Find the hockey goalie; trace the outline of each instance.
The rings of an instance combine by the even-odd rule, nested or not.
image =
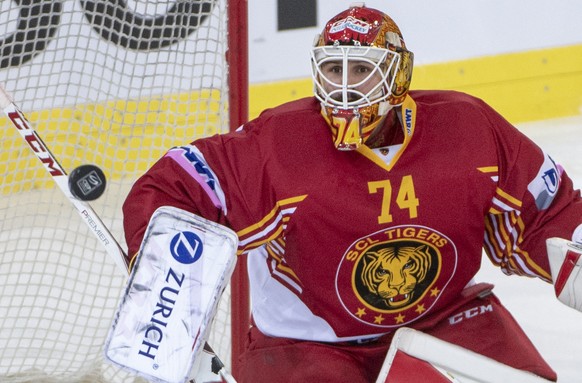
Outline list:
[[[164,255],[140,259],[144,241],[151,247],[149,224],[154,212],[166,205],[234,232],[236,253],[246,255],[251,290],[252,324],[235,378],[243,383],[328,382],[541,382],[556,381],[558,377],[497,297],[493,285],[472,282],[481,265],[483,251],[505,273],[537,278],[553,285],[558,299],[577,310],[582,310],[581,249],[576,243],[582,243],[582,199],[565,169],[482,100],[456,91],[410,90],[413,58],[396,23],[384,12],[357,3],[329,20],[311,48],[314,95],[267,110],[235,132],[200,139],[169,150],[135,183],[124,204],[124,225],[131,263],[155,276],[155,262],[163,263]],[[153,353],[163,334],[160,322],[167,323],[163,316],[149,316],[145,324],[160,328],[136,339],[151,369],[163,366]],[[174,313],[203,319],[211,301],[195,293],[188,299],[189,309]],[[181,275],[199,271],[195,263],[180,268]],[[208,262],[224,250],[216,242]],[[124,365],[140,355],[133,354],[122,360]],[[216,294],[220,288],[204,290]],[[170,290],[164,297],[173,300]]]

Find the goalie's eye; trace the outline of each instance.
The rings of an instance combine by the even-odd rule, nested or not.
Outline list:
[[[372,63],[361,61],[350,61],[345,70],[347,70],[347,84],[351,85],[354,84],[358,84],[367,79],[377,68]],[[344,67],[341,62],[335,61],[329,61],[321,65],[321,72],[331,83],[342,84],[344,72]]]
[[[351,70],[353,74],[362,75],[366,75],[374,71],[374,66],[373,66],[369,64],[354,64]]]
[[[326,62],[321,65],[321,70],[323,74],[327,77],[331,77],[331,75],[337,75],[341,76],[341,75],[343,71],[343,67],[341,63],[335,62]]]

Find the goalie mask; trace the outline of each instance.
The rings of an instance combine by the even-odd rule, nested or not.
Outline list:
[[[325,26],[322,34],[317,37],[311,53],[312,73],[314,84],[314,93],[322,106],[322,114],[331,128],[335,146],[341,150],[355,150],[368,139],[377,127],[381,126],[385,116],[392,107],[399,105],[404,101],[411,81],[413,61],[413,53],[407,50],[399,28],[389,16],[375,9],[367,8],[363,6],[354,6],[332,18]]]

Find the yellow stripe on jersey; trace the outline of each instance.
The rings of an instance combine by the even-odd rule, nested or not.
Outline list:
[[[284,206],[296,204],[304,200],[308,196],[306,195],[297,196],[289,198],[276,202],[275,207],[263,218],[258,222],[243,229],[237,232],[239,238],[259,229],[272,219]]]
[[[496,190],[497,195],[501,197],[512,204],[518,207],[521,207],[522,205],[522,201],[512,196],[498,187]]]
[[[528,265],[543,279],[549,282],[552,280],[551,275],[548,273],[541,267],[532,259],[527,251],[522,250],[518,248],[519,252],[524,258]],[[523,242],[523,234],[525,230],[525,225],[521,217],[518,214],[516,217],[516,223],[519,228],[518,244]]]
[[[497,173],[498,171],[498,166],[488,166],[484,167],[480,167],[476,169],[481,172],[486,174],[493,173]]]
[[[486,248],[488,254],[491,259],[495,265],[499,265],[504,266],[503,256],[503,252],[499,245],[499,244],[495,237],[496,231],[493,226],[494,222],[494,217],[489,216],[485,218],[485,234],[487,242],[490,244],[491,248]],[[494,257],[500,258],[498,260],[494,259]]]
[[[264,217],[260,221],[245,228],[237,232],[239,239],[239,249],[237,252],[238,255],[261,246],[281,236],[289,219],[289,215],[295,211],[296,205],[305,199],[308,195],[302,195],[277,201],[274,208]]]
[[[492,214],[502,214],[502,212],[500,210],[496,209],[493,207],[492,206],[489,210],[489,213]]]
[[[276,269],[277,269],[284,274],[296,281],[294,282],[300,283],[300,280],[292,269],[284,264],[283,259],[275,249],[272,246],[268,245],[266,247],[267,252],[276,262]],[[280,240],[276,240],[279,244],[281,246],[284,248],[284,241]]]
[[[237,255],[241,255],[243,253],[257,248],[280,237],[282,233],[284,228],[283,225],[278,225],[277,229],[270,235],[269,236],[258,241],[254,241],[247,244],[241,247],[237,250]]]
[[[501,267],[505,270],[519,275],[523,274],[522,272],[511,255],[512,245],[505,243],[501,243],[497,238],[498,231],[495,229],[500,223],[496,220],[499,216],[489,216],[485,221],[486,233],[489,239],[489,243],[492,248],[485,248],[486,252],[493,264]]]
[[[498,215],[490,218],[493,220],[495,219],[497,224],[496,227],[498,228],[496,231],[500,236],[504,246],[503,247],[504,250],[500,250],[498,255],[502,258],[505,256],[511,268],[516,274],[523,275],[522,269],[517,261],[513,256],[513,252],[521,252],[516,243],[514,244],[510,236],[510,231],[514,228],[514,224],[510,224],[508,229],[505,224],[505,219],[509,216],[513,216],[512,223],[515,223],[515,219],[516,215],[515,212],[510,212],[502,215]],[[518,233],[517,243],[521,243],[522,233],[520,230]]]
[[[485,220],[486,235],[491,248],[485,247],[486,252],[491,260],[495,265],[500,266],[509,272],[519,275],[537,276],[547,281],[551,280],[550,275],[531,258],[528,252],[518,246],[523,242],[523,234],[525,227],[524,223],[520,216],[514,211],[501,214],[491,215]]]

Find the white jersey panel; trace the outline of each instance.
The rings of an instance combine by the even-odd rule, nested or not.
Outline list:
[[[334,342],[372,339],[383,334],[370,336],[341,338],[337,336],[330,325],[323,319],[312,312],[300,299],[296,294],[271,276],[271,273],[267,264],[267,253],[265,245],[248,253],[247,263],[251,295],[251,310],[255,324],[262,333],[268,336],[327,342]]]

